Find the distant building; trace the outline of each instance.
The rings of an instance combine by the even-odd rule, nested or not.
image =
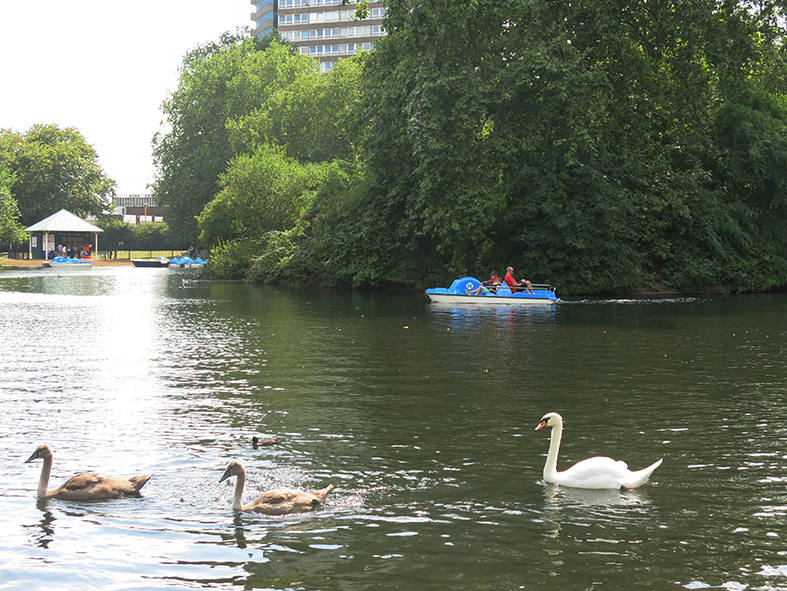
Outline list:
[[[383,2],[369,1],[369,17],[362,20],[355,20],[356,0],[350,0],[346,5],[342,5],[342,0],[251,0],[256,10],[252,15],[255,25],[253,34],[257,36],[268,34],[275,27],[283,37],[294,44],[303,55],[309,55],[319,60],[321,72],[328,72],[339,58],[353,55],[363,50],[371,50],[378,38],[386,34],[382,23],[386,10]]]
[[[276,21],[276,4],[277,0],[251,0],[251,4],[254,5],[254,11],[251,15],[251,19],[254,21],[255,25],[251,32],[252,36],[262,37],[270,34],[275,27]]]
[[[135,194],[133,195],[118,195],[113,200],[113,214],[122,220],[128,223],[138,224],[148,222],[166,222],[166,206],[159,206],[151,194]]]

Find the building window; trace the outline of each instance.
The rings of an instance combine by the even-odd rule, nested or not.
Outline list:
[[[279,26],[287,26],[304,24],[308,24],[309,20],[309,16],[308,12],[303,14],[297,14],[279,15]]]
[[[339,55],[347,56],[356,54],[360,51],[367,50],[371,50],[373,44],[366,42],[368,43],[353,43],[343,44],[339,46]]]
[[[324,56],[329,55],[340,55],[340,45],[317,45],[308,48],[309,55],[316,57]]]
[[[309,40],[320,40],[324,39],[339,38],[339,29],[337,28],[335,29],[313,29],[308,31],[308,36]]]

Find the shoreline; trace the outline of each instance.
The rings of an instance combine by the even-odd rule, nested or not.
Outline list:
[[[2,268],[46,268],[41,265],[46,260],[40,259],[26,260],[4,259],[0,261]],[[132,262],[128,259],[124,259],[102,260],[92,259],[93,262],[92,267],[103,266],[133,266]]]

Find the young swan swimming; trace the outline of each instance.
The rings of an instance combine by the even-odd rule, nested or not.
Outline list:
[[[122,496],[140,496],[140,490],[152,476],[152,474],[135,476],[128,479],[105,477],[95,473],[87,473],[74,476],[56,489],[48,490],[48,486],[53,462],[53,453],[47,445],[40,445],[26,461],[28,463],[36,459],[44,459],[37,492],[39,498],[53,498],[76,501],[113,499]]]
[[[552,427],[552,431],[549,449],[543,473],[545,482],[563,485],[569,487],[587,489],[633,489],[642,486],[648,479],[654,470],[660,466],[663,460],[659,460],[647,467],[638,471],[630,471],[626,463],[622,461],[616,461],[608,457],[593,457],[580,461],[564,471],[558,472],[556,466],[562,434],[563,426],[562,417],[558,413],[552,412],[543,416],[536,430],[546,427]]]
[[[232,507],[235,511],[253,512],[271,515],[278,515],[310,511],[325,501],[328,494],[333,488],[332,484],[323,489],[311,493],[307,492],[287,489],[277,489],[265,492],[252,502],[246,505],[242,505],[242,496],[246,478],[246,472],[243,466],[238,462],[233,461],[228,466],[219,482],[222,482],[232,476],[237,476]]]

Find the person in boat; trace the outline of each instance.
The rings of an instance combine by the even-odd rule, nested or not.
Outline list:
[[[502,281],[496,271],[492,271],[490,275],[490,279],[482,283],[484,285],[488,287],[495,287],[501,285]]]
[[[522,279],[522,280],[518,282],[514,279],[513,275],[514,271],[513,267],[508,266],[506,270],[506,274],[504,280],[507,286],[511,289],[512,293],[516,292],[517,288],[522,289],[528,293],[532,294],[533,293],[532,285],[530,281],[526,279]]]
[[[502,283],[497,273],[494,270],[490,275],[490,279],[481,283],[479,287],[473,290],[465,290],[467,295],[475,295],[491,293],[496,293],[496,287]]]

